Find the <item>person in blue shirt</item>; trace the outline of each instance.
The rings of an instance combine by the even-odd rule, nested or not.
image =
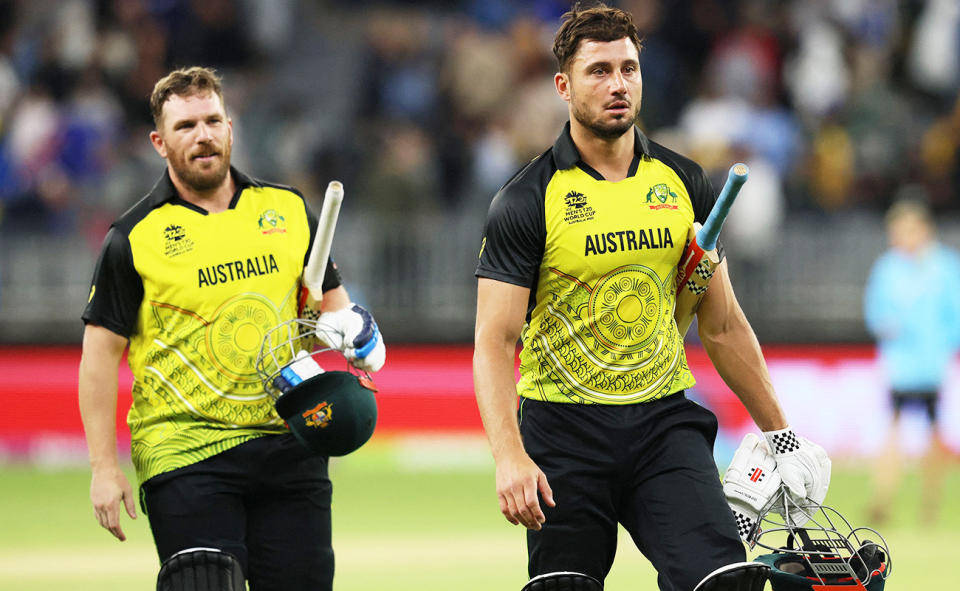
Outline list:
[[[895,203],[887,213],[886,220],[890,248],[878,257],[872,268],[865,290],[865,320],[868,329],[877,341],[879,357],[889,383],[893,413],[893,422],[883,453],[879,456],[874,476],[874,495],[870,513],[876,521],[885,521],[897,490],[901,475],[899,437],[901,410],[908,406],[918,406],[926,411],[932,431],[932,439],[922,463],[923,479],[922,518],[928,522],[936,520],[944,473],[950,453],[937,426],[938,399],[950,365],[960,345],[960,255],[936,241],[934,220],[926,206],[917,201],[903,200]]]

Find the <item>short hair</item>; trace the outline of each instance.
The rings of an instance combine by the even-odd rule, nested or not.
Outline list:
[[[639,55],[642,45],[639,32],[630,13],[617,8],[609,7],[602,3],[582,10],[578,2],[572,9],[563,15],[563,22],[555,36],[553,50],[561,72],[566,72],[569,64],[579,47],[581,41],[585,39],[604,42],[613,41],[627,37],[635,45]]]
[[[176,69],[155,83],[150,99],[150,107],[155,127],[159,130],[162,117],[163,104],[174,94],[183,97],[214,92],[223,103],[222,85],[220,78],[213,69],[199,66]]]
[[[913,218],[925,225],[932,228],[935,224],[933,215],[928,205],[917,198],[908,197],[902,198],[893,203],[885,215],[885,219],[888,224],[906,218]]]

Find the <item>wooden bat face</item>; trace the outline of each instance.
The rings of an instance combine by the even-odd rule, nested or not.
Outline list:
[[[684,335],[688,329],[720,261],[719,256],[716,250],[704,251],[696,241],[696,233],[700,227],[700,223],[695,223],[689,232],[688,245],[678,267],[677,280],[677,295],[674,315],[680,335]]]
[[[674,315],[680,335],[684,336],[688,329],[720,261],[716,248],[716,241],[723,223],[740,189],[747,179],[749,171],[744,163],[736,163],[730,170],[726,181],[703,227],[698,223],[694,223],[688,235],[687,245],[677,271],[676,300]]]
[[[678,270],[677,283],[678,290],[687,284],[706,253],[703,249],[697,242],[695,232],[699,224],[695,223],[690,232],[683,256],[681,259]]]

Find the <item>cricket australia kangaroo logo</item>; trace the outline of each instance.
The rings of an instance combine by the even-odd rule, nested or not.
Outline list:
[[[587,204],[587,195],[576,191],[570,191],[564,198],[566,206],[566,212],[564,217],[564,221],[571,224],[594,219],[595,210]]]
[[[651,187],[646,196],[645,202],[648,204],[650,209],[678,209],[677,203],[678,195],[670,189],[668,185],[664,183],[660,183]]]
[[[258,220],[258,226],[263,234],[284,233],[287,231],[285,225],[285,219],[280,213],[273,209],[268,209],[261,214]]]

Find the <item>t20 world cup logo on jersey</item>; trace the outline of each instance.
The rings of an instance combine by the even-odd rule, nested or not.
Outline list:
[[[576,191],[570,191],[564,198],[566,206],[566,212],[563,220],[569,224],[571,224],[594,219],[595,210],[587,204],[587,195]]]
[[[163,230],[164,246],[163,253],[170,258],[191,251],[194,245],[193,241],[186,236],[186,232],[182,225],[170,224]]]

